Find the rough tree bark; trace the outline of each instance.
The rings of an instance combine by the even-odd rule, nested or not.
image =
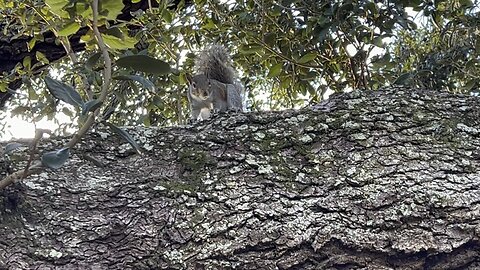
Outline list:
[[[134,155],[129,146],[120,142],[116,136],[102,132],[91,133],[74,152],[72,157],[62,169],[31,176],[3,191],[0,220],[0,269],[352,269],[480,269],[480,100],[476,97],[430,91],[394,89],[374,92],[355,92],[335,96],[320,105],[296,111],[252,113],[219,116],[193,126],[157,129],[134,128],[130,131],[146,150],[144,155]],[[43,149],[53,150],[63,140],[55,139],[43,143]]]

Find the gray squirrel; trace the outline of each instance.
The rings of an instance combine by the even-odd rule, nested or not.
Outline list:
[[[204,120],[210,117],[212,111],[217,112],[221,112],[229,110],[239,111],[243,111],[244,90],[238,78],[234,69],[231,57],[223,46],[214,44],[209,47],[200,53],[195,62],[196,75],[192,76],[188,73],[186,76],[189,86],[187,96],[190,104],[191,112],[191,120]]]

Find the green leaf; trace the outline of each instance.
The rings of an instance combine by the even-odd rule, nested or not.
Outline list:
[[[25,56],[23,59],[22,64],[25,69],[29,70],[31,67],[31,60],[30,56]]]
[[[168,9],[164,9],[162,12],[162,17],[165,21],[165,22],[170,24],[171,23],[173,18],[172,14]]]
[[[63,107],[62,109],[62,113],[66,115],[67,116],[71,117],[72,119],[74,116],[74,115],[71,110],[67,107]]]
[[[477,84],[478,83],[478,79],[473,79],[469,81],[468,81],[464,87],[463,85],[463,89],[467,91],[471,91]]]
[[[65,163],[69,156],[69,148],[62,148],[62,149],[55,151],[48,152],[42,155],[42,156],[41,160],[43,165],[49,168],[53,169],[57,169],[63,166],[64,162]]]
[[[31,51],[35,45],[37,41],[37,40],[34,36],[28,43],[28,51]]]
[[[404,73],[399,76],[393,83],[393,84],[402,85],[406,83],[412,76],[413,75],[409,72],[405,73]]]
[[[45,4],[50,7],[50,11],[56,15],[62,18],[69,18],[69,16],[68,12],[66,12],[64,8],[69,2],[68,0],[45,0]]]
[[[5,155],[8,154],[13,151],[22,146],[23,146],[23,144],[14,142],[10,143],[8,143],[4,148],[4,153]]]
[[[144,55],[133,55],[127,56],[121,58],[116,61],[116,64],[121,67],[130,68],[139,71],[155,74],[166,74],[170,72],[170,66],[166,62]]]
[[[116,133],[119,135],[134,147],[138,154],[139,152],[140,154],[140,147],[130,135],[124,130],[112,124],[107,122],[106,124]]]
[[[15,116],[16,115],[24,115],[28,110],[29,112],[30,108],[26,106],[19,106],[15,108],[10,111],[11,115]]]
[[[77,32],[80,28],[80,24],[76,22],[71,22],[73,23],[68,24],[62,29],[57,32],[58,36],[68,36]]]
[[[248,45],[244,45],[240,46],[239,51],[240,53],[245,55],[249,54],[253,54],[258,52],[259,53],[263,51],[263,47],[261,45],[255,44],[250,44]]]
[[[102,37],[104,41],[107,46],[113,49],[123,50],[126,49],[133,48],[137,42],[136,38],[130,37],[125,37],[122,39],[114,36],[103,34],[101,34]]]
[[[7,92],[8,87],[8,83],[4,82],[0,82],[0,92]]]
[[[108,29],[107,29],[103,32],[104,34],[116,37],[123,40],[123,39],[125,36],[125,34],[117,27],[112,27]]]
[[[209,30],[215,29],[216,27],[215,22],[210,18],[206,18],[205,17],[204,22],[202,25],[202,29]]]
[[[89,19],[93,17],[93,11],[90,5],[86,3],[83,4],[85,5],[76,5],[76,8],[75,13],[79,15],[83,18]]]
[[[375,37],[372,42],[372,44],[373,44],[378,47],[383,48],[385,48],[385,44],[383,42],[383,38],[381,37]]]
[[[103,102],[97,99],[92,100],[88,101],[83,105],[82,110],[82,115],[86,115],[89,112],[94,111],[100,107],[102,106]]]
[[[48,89],[53,96],[69,104],[82,108],[84,103],[79,93],[71,86],[57,80],[51,78],[47,76],[44,80]]]
[[[265,34],[263,39],[265,43],[272,47],[274,46],[277,39],[277,37],[275,33],[268,33],[266,34]]]
[[[279,63],[271,67],[267,76],[270,78],[278,76],[281,72],[283,67],[283,63]]]
[[[35,56],[36,54],[36,59],[42,63],[44,64],[48,64],[50,63],[49,61],[43,53],[39,51],[36,51]]]
[[[149,80],[148,79],[141,76],[135,75],[121,75],[113,77],[113,79],[120,80],[131,80],[139,82],[141,85],[149,90],[154,91],[155,89],[155,85]]]
[[[304,55],[297,61],[299,62],[297,63],[304,64],[313,60],[318,56],[317,53],[308,53]]]
[[[85,64],[85,67],[90,70],[92,70],[94,66],[95,66],[99,59],[102,55],[101,51],[96,53],[92,54],[87,60]]]
[[[121,15],[122,10],[124,7],[123,1],[121,0],[101,0],[100,2],[99,0],[100,8],[99,7],[101,15],[102,14],[106,14],[104,17],[109,20],[115,20],[120,13]]]
[[[461,4],[463,8],[471,7],[473,6],[473,2],[469,0],[460,0],[459,3],[460,1],[460,6]]]
[[[291,86],[292,82],[292,78],[290,77],[285,77],[280,80],[280,88],[285,89],[289,88]]]

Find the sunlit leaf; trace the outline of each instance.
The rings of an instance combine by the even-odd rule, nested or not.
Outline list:
[[[63,18],[69,18],[69,16],[68,12],[66,12],[64,8],[69,2],[68,0],[45,0],[45,4],[50,7],[50,11],[56,15]]]
[[[71,22],[73,23],[68,24],[59,31],[57,32],[58,36],[68,36],[77,32],[80,28],[80,24],[76,22]]]
[[[307,63],[315,59],[319,55],[316,53],[308,53],[304,55],[298,60],[298,63],[303,64]]]
[[[36,51],[35,53],[36,57],[36,59],[44,64],[48,64],[50,63],[46,56],[41,52],[40,51]]]
[[[37,41],[37,40],[36,38],[32,38],[28,43],[28,50],[31,51],[35,45]]]
[[[204,22],[202,26],[202,29],[207,30],[211,30],[216,28],[215,22],[210,18],[205,18]]]
[[[93,11],[90,5],[86,4],[88,5],[77,5],[76,8],[77,8],[76,11],[77,14],[84,18],[92,18],[93,15]]]
[[[102,37],[104,41],[107,46],[113,49],[124,50],[124,49],[133,48],[137,42],[136,38],[130,37],[125,37],[122,39],[119,38],[114,36],[103,34],[101,34]]]
[[[279,63],[271,67],[267,76],[271,78],[271,77],[275,77],[279,75],[281,72],[283,67],[283,63]]]
[[[31,57],[29,56],[25,56],[23,59],[22,64],[25,69],[29,70],[31,67]]]
[[[90,30],[88,30],[86,34],[81,36],[80,39],[82,42],[87,43],[92,42],[90,41],[94,40],[94,35],[92,31]]]
[[[166,23],[170,23],[172,22],[172,18],[173,18],[172,14],[168,9],[164,9],[162,12],[162,17],[165,21]]]
[[[100,2],[99,0],[100,8],[99,6],[101,15],[106,13],[105,17],[109,20],[115,20],[118,15],[122,13],[121,12],[124,7],[123,1],[121,0],[101,0]]]

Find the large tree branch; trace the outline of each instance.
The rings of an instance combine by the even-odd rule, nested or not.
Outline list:
[[[144,156],[137,155],[113,135],[102,132],[89,134],[63,169],[30,176],[2,192],[4,204],[0,208],[0,268],[24,269],[39,268],[162,269],[327,269],[477,269],[480,265],[480,100],[475,97],[430,91],[394,89],[390,91],[360,91],[335,96],[319,105],[298,111],[249,113],[225,115],[191,126],[160,129],[135,128],[129,131],[147,150]],[[86,155],[105,165],[100,168],[80,157]],[[60,140],[47,141],[41,147],[53,149]]]

